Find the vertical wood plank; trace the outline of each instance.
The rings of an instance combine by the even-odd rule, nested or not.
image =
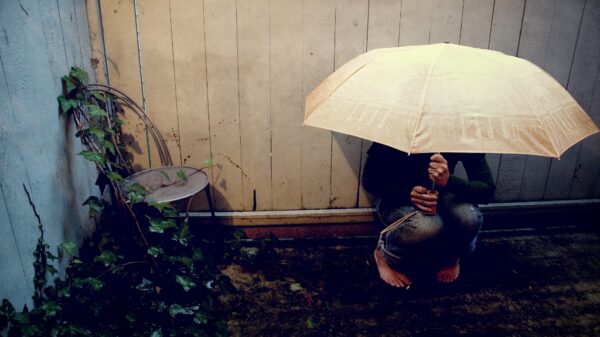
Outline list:
[[[443,42],[458,44],[460,39],[460,35],[463,10],[463,0],[434,0],[432,5],[431,24],[429,43],[445,43]]]
[[[243,188],[243,210],[267,210],[272,208],[271,179],[271,149],[269,109],[270,79],[269,50],[269,0],[247,0],[238,2],[238,42],[240,101],[240,122]]]
[[[204,167],[206,161],[211,159],[208,107],[204,29],[204,11],[202,2],[194,0],[171,1],[171,18],[173,41],[173,55],[176,91],[176,98],[179,122],[179,135],[182,161],[182,165],[198,168]],[[195,196],[191,208],[195,210],[208,209],[208,202],[204,193]],[[212,188],[212,175],[207,167],[206,171]]]
[[[79,37],[77,31],[76,15],[72,0],[57,0],[59,12],[59,16],[62,28],[62,32],[65,45],[65,49],[67,57],[67,63],[69,67],[73,66],[77,66],[81,67],[82,63],[82,56],[80,49]]]
[[[524,12],[524,0],[496,0],[494,10],[492,21],[492,26],[490,36],[490,49],[500,51],[508,55],[516,55],[518,50],[518,45],[520,36],[521,24]],[[511,197],[510,181],[517,179],[520,181],[522,173],[522,169],[515,169],[514,161],[518,161],[517,157],[512,155],[487,155],[488,162],[497,182],[496,197],[496,201],[504,201]]]
[[[100,2],[103,22],[108,70],[111,85],[127,94],[143,108],[144,105],[138,55],[135,10],[133,1],[105,1]],[[124,122],[123,127],[123,133],[129,136],[127,142],[136,169],[148,168],[150,164],[150,156],[148,152],[148,144],[145,127],[139,120],[127,112],[122,118]]]
[[[554,25],[551,39],[553,43],[550,44],[545,68],[549,74],[570,91],[573,84],[569,79],[578,34],[579,34],[585,0],[579,0],[575,1],[556,1],[555,22],[560,23],[559,25]],[[571,182],[574,176],[580,144],[575,145],[577,146],[572,147],[561,156],[560,160],[554,159],[551,161],[544,195],[544,199],[564,199],[568,198],[571,186]]]
[[[175,85],[170,10],[170,1],[158,0],[140,1],[138,6],[139,20],[139,28],[143,76],[144,80],[143,84],[146,103],[146,112],[160,131],[172,158],[173,164],[181,164],[181,157],[179,139],[179,132],[178,109],[175,96]],[[161,166],[160,161],[152,156],[151,166]]]
[[[303,38],[302,42],[303,50],[302,59],[303,97],[307,96],[315,87],[333,71],[334,59],[335,0],[303,0]],[[332,137],[330,131],[309,127],[302,127],[302,207],[306,209],[319,209],[328,208],[330,203],[329,199],[331,187],[331,147]]]
[[[492,22],[492,15],[494,8],[494,0],[464,0],[463,5],[460,32],[459,44],[479,48],[488,49],[490,41],[490,33]],[[464,168],[460,162],[456,168],[454,174],[463,178],[468,177]],[[487,155],[488,161],[493,158],[499,155]],[[493,170],[495,178],[497,169]]]
[[[400,25],[402,2],[393,0],[373,0],[369,2],[369,12],[367,36],[367,50],[382,48],[394,47],[398,46],[400,35]],[[361,183],[359,187],[358,200],[358,207],[372,207],[373,201],[373,196],[368,193],[364,188]],[[367,152],[373,142],[364,140],[361,145],[361,158],[360,179],[362,175],[366,161],[368,157]]]
[[[595,122],[600,126],[600,42],[600,1],[587,1],[584,11],[570,75],[569,90],[574,97]],[[594,191],[595,182],[600,172],[600,135],[595,135],[584,140],[580,145],[578,159],[569,198],[583,198],[598,197],[598,193]]]
[[[91,44],[91,39],[89,27],[86,0],[73,0],[73,4],[75,13],[75,19],[77,27],[78,37],[80,49],[79,50],[81,54],[81,62],[80,66],[89,74],[91,81],[96,82],[94,69],[92,66],[92,53],[90,48]]]
[[[56,104],[56,83],[53,78],[44,32],[43,22],[38,1],[24,1],[18,2],[3,2],[0,6],[0,127],[1,132],[0,169],[0,201],[6,211],[9,223],[0,223],[0,227],[10,226],[11,236],[2,239],[12,240],[18,248],[20,260],[14,267],[25,275],[23,282],[30,292],[25,294],[2,294],[15,299],[18,306],[23,306],[23,297],[31,294],[33,274],[33,256],[29,253],[34,249],[37,239],[36,221],[23,188],[24,184],[32,196],[38,212],[44,223],[59,224],[67,223],[68,209],[56,206],[67,202],[68,192],[56,178],[61,172],[59,162],[65,160],[60,156],[64,141]],[[63,227],[46,228],[46,241],[51,245],[55,245],[62,241]]]
[[[394,0],[370,0],[368,3],[368,23],[367,46],[367,50],[371,50],[379,48],[395,47],[398,46],[400,31],[400,15],[402,2]]]
[[[566,88],[567,84],[568,74],[570,70],[577,37],[577,33],[583,9],[583,2],[579,2],[578,6],[576,2],[570,2],[572,8],[564,8],[564,2],[558,0],[553,2],[553,16],[551,20],[551,29],[548,39],[548,44],[542,61],[533,61],[543,68]],[[521,186],[520,200],[541,200],[544,195],[548,178],[548,174],[552,159],[539,157],[534,157],[530,156],[527,159]],[[572,13],[567,15],[565,11]]]
[[[236,19],[236,5],[235,0],[206,0],[204,4],[204,15],[206,39],[206,52],[209,114],[213,163],[213,172],[215,208],[219,209],[236,210],[243,209],[242,195],[241,151],[240,146],[238,71]]]
[[[330,207],[337,208],[351,208],[357,205],[358,188],[360,183],[361,139],[339,133],[333,133],[332,147],[331,181],[331,188]],[[360,0],[338,0],[336,4],[335,45],[335,68],[339,67],[354,57],[366,51],[368,11],[368,2]]]
[[[433,9],[433,0],[402,0],[399,46],[418,45],[428,44],[430,40],[431,16]]]
[[[48,54],[48,59],[50,63],[50,69],[52,73],[54,88],[60,93],[62,86],[61,81],[61,77],[68,73],[70,67],[76,64],[67,64],[67,53],[64,39],[63,38],[63,30],[61,24],[59,10],[57,2],[44,2],[45,9],[44,13],[41,13],[40,22],[46,43],[46,47]]]
[[[490,33],[492,21],[492,16],[494,8],[494,0],[464,0],[464,4],[461,29],[460,44],[473,47],[486,49],[489,47]]]
[[[105,66],[106,62],[106,56],[104,52],[104,39],[102,25],[103,25],[101,13],[100,0],[91,0],[86,1],[87,7],[87,17],[91,48],[92,67],[94,70],[96,81],[98,83],[107,85],[109,82],[108,75],[108,71]]]
[[[301,159],[302,155],[300,126],[303,120],[302,71],[302,2],[294,0],[270,1],[271,69],[271,116],[272,176],[272,194],[274,210],[298,209],[302,207]]]
[[[555,7],[553,2],[540,0],[528,0],[526,4],[522,28],[521,38],[519,42],[519,51],[517,56],[528,60],[540,67],[544,67],[546,62],[546,58],[551,32]],[[511,158],[515,171],[522,170],[521,179],[515,179],[503,182],[504,192],[504,197],[508,200],[532,200],[536,198],[541,198],[547,177],[548,167],[550,160],[542,157],[518,155],[520,156],[505,156],[502,158]]]

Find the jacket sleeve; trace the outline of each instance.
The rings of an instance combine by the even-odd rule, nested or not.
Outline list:
[[[409,204],[410,197],[410,193],[412,186],[403,175],[402,169],[404,168],[406,159],[404,154],[396,150],[380,144],[374,143],[368,151],[368,155],[363,174],[362,184],[366,190],[377,198],[393,200],[398,203],[403,204]]]
[[[468,180],[462,179],[452,174],[445,189],[451,192],[464,201],[475,203],[488,203],[493,201],[495,190],[495,183],[484,154],[465,154],[461,160],[468,176]]]

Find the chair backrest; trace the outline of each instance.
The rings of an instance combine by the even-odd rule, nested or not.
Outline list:
[[[110,86],[99,84],[86,84],[83,91],[88,102],[93,102],[93,104],[78,107],[73,115],[82,140],[88,150],[97,153],[110,156],[112,160],[119,167],[109,167],[98,165],[101,170],[108,171],[116,171],[125,175],[129,175],[134,173],[130,157],[122,139],[121,124],[118,114],[132,112],[142,121],[148,135],[153,141],[156,146],[158,155],[162,166],[172,166],[172,160],[168,149],[160,131],[140,106],[131,98],[121,91]],[[100,129],[111,129],[115,131],[109,135],[94,131]],[[105,142],[111,142],[112,146],[106,146]],[[95,105],[101,109],[96,110]]]

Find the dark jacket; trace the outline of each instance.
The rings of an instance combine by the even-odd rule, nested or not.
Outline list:
[[[413,154],[409,155],[403,152],[381,144],[374,143],[369,150],[362,181],[364,188],[376,197],[399,206],[410,205],[410,192],[414,186],[422,186],[428,189],[432,189],[432,182],[428,176],[428,170],[431,154]],[[456,195],[461,200],[477,204],[492,202],[495,190],[495,184],[484,154],[444,153],[444,157],[448,162],[450,177],[447,185],[443,188],[436,186],[440,193],[448,191]],[[468,180],[457,177],[453,174],[458,161],[462,162],[468,176]]]

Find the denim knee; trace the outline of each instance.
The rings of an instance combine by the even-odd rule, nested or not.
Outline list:
[[[480,209],[475,205],[467,203],[462,203],[460,204],[455,204],[447,210],[450,222],[454,230],[464,234],[468,237],[476,236],[481,228],[483,221],[483,216]]]

